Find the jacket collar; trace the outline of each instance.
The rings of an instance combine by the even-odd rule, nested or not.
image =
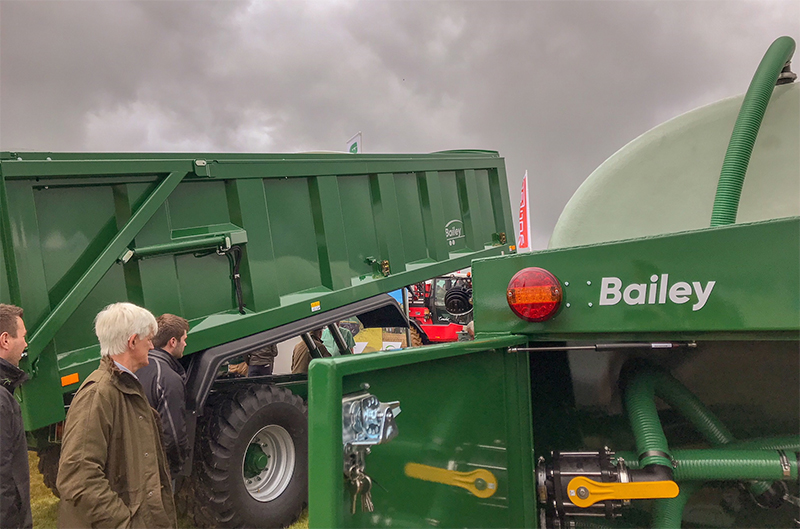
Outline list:
[[[2,358],[0,358],[0,384],[5,388],[12,393],[23,383],[28,380],[28,376],[24,371]]]
[[[158,359],[163,361],[169,365],[171,369],[177,373],[183,378],[185,379],[185,370],[181,363],[169,353],[159,348],[155,348],[149,352],[149,356],[154,357]]]
[[[130,394],[141,394],[142,390],[142,386],[136,377],[123,371],[117,366],[112,357],[103,357],[101,360],[101,367],[110,373],[111,379],[116,387],[122,392]]]

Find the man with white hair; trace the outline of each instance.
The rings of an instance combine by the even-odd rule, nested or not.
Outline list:
[[[62,528],[114,527],[149,528],[176,527],[177,523],[167,461],[162,442],[158,415],[150,406],[135,372],[148,364],[148,353],[152,346],[151,338],[157,333],[156,319],[148,310],[129,303],[116,303],[106,307],[95,319],[95,331],[100,344],[101,364],[83,383],[75,395],[66,418],[57,482],[61,498],[58,525]]]

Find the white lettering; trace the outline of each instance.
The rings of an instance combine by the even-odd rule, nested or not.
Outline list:
[[[696,295],[698,300],[692,307],[692,311],[697,311],[703,308],[707,301],[710,296],[712,290],[715,285],[715,280],[707,282],[705,290],[702,289],[702,284],[699,282],[693,282],[692,284]]]
[[[658,275],[652,275],[650,279],[651,283],[649,286],[648,295],[648,299],[647,304],[656,304],[656,288],[658,279]]]
[[[681,304],[685,303],[689,301],[689,297],[692,292],[691,285],[685,282],[676,282],[669,290],[669,298],[672,302],[677,304]]]
[[[601,281],[601,289],[599,305],[615,305],[620,301],[621,297],[620,288],[621,290],[622,282],[618,277],[604,277]]]
[[[628,305],[632,305],[645,304],[646,300],[646,294],[647,284],[631,284],[626,287],[623,294],[623,299]],[[639,294],[635,297],[631,296],[633,292],[637,292]]]
[[[664,304],[666,303],[668,283],[668,274],[661,274],[661,282],[659,291],[659,295],[658,304]]]
[[[696,281],[690,282],[679,281],[669,285],[669,274],[654,274],[650,276],[650,283],[633,283],[625,285],[619,277],[601,277],[601,285],[599,305],[604,306],[616,305],[623,299],[627,305],[666,304],[668,299],[671,303],[684,304],[693,300],[692,311],[699,311],[706,305],[716,284],[716,281],[707,281],[704,287],[702,282]]]

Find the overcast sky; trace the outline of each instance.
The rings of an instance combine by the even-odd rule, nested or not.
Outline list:
[[[285,152],[344,149],[346,140],[361,130],[366,152],[424,152],[463,148],[496,149],[506,158],[512,209],[517,209],[522,172],[529,170],[534,246],[544,247],[563,206],[592,170],[627,142],[661,122],[703,104],[744,92],[760,59],[772,41],[783,34],[800,40],[800,2],[688,1],[367,1],[133,1],[0,1],[0,150],[95,151],[230,151]]]

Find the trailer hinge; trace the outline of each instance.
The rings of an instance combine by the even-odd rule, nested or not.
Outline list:
[[[366,263],[372,266],[374,275],[377,277],[378,276],[388,277],[391,272],[390,268],[390,264],[388,260],[379,260],[375,258],[370,256],[365,259]]]

